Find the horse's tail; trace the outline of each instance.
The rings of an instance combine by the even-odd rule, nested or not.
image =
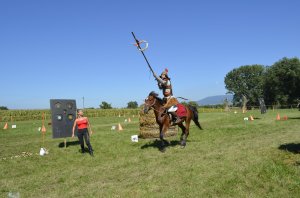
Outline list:
[[[198,111],[196,107],[189,105],[188,106],[189,108],[193,113],[192,119],[196,125],[199,129],[203,130],[203,129],[200,124],[198,120]]]

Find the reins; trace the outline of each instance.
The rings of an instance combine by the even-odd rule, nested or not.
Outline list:
[[[156,111],[158,113],[163,113],[161,115],[167,114],[163,111],[164,112],[161,112],[157,110],[153,107],[156,102],[157,98],[155,98],[154,102],[150,105],[146,105],[148,106],[152,109],[154,110],[152,111]]]

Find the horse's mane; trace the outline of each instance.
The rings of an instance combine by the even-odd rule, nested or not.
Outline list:
[[[158,94],[154,91],[151,91],[149,94],[149,96],[153,96],[154,97],[158,100],[161,105],[165,104],[164,103],[163,98],[162,100],[159,96],[158,98]]]

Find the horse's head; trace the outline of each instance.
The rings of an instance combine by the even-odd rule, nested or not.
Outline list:
[[[149,110],[153,107],[156,102],[158,94],[156,94],[156,93],[152,91],[145,100],[144,107],[144,113],[148,113]]]

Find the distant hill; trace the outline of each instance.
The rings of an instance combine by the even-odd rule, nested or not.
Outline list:
[[[216,95],[218,96],[213,96],[207,97],[197,101],[197,102],[200,106],[209,105],[213,105],[224,104],[224,101],[227,97],[228,102],[232,105],[233,95]]]

